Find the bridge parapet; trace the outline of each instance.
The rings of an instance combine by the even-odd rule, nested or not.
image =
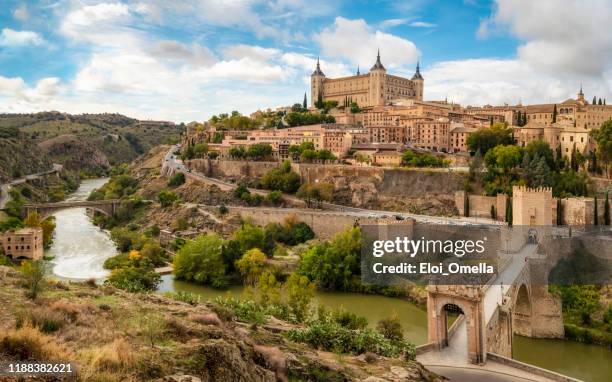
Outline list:
[[[42,220],[59,210],[70,208],[88,208],[109,216],[114,214],[118,207],[125,201],[118,199],[110,199],[112,200],[89,201],[72,201],[51,203],[35,204],[30,204],[24,205],[27,214],[34,212],[38,213],[38,214]]]

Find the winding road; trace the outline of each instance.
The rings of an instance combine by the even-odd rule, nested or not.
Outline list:
[[[53,168],[50,170],[32,174],[27,175],[21,178],[11,180],[8,183],[0,184],[0,210],[5,208],[6,204],[10,199],[10,188],[13,186],[24,183],[31,180],[37,179],[44,176],[61,171],[64,167],[60,164],[53,164]]]

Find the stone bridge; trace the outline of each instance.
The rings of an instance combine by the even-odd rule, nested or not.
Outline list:
[[[538,246],[545,246],[559,234],[549,225],[552,193],[550,189],[535,190],[515,187],[513,191],[513,227],[504,227],[499,231],[500,241],[506,245],[498,250],[498,272],[484,285],[428,285],[427,315],[428,319],[428,343],[417,350],[417,359],[426,366],[472,368],[493,373],[500,373],[537,381],[575,381],[574,379],[554,372],[513,360],[513,334],[542,338],[563,338],[564,330],[560,299],[549,293],[545,271],[547,258],[538,254]]]
[[[90,201],[70,201],[53,203],[35,204],[30,204],[24,205],[27,214],[34,212],[38,213],[41,219],[45,219],[57,211],[70,208],[85,208],[110,216],[114,214],[118,208],[124,201],[117,199],[111,199],[113,200]]]

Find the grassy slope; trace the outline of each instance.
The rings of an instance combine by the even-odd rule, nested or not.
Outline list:
[[[0,362],[19,359],[14,349],[19,345],[27,358],[45,361],[51,360],[76,362],[83,381],[149,381],[173,374],[190,374],[208,380],[272,381],[289,376],[293,380],[361,380],[371,375],[396,380],[398,370],[409,374],[408,381],[432,380],[432,376],[418,364],[397,359],[382,359],[370,364],[360,361],[356,357],[315,351],[305,346],[286,341],[283,336],[261,328],[247,327],[238,324],[209,303],[194,306],[155,295],[135,295],[104,286],[58,282],[51,283],[37,301],[26,300],[20,275],[10,268],[0,267],[0,332]],[[16,329],[16,317],[32,315],[48,321],[60,322],[59,329],[45,334],[35,328],[27,327]]]

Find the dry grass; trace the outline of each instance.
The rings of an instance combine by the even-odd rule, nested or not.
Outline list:
[[[198,323],[204,325],[210,325],[219,326],[221,325],[221,321],[217,315],[218,314],[212,313],[209,313],[205,314],[194,314],[189,316],[188,318],[190,321]]]
[[[65,315],[71,322],[75,322],[87,307],[83,306],[83,305],[71,302],[65,299],[61,299],[55,301],[50,304],[50,309]]]
[[[90,371],[99,372],[113,372],[128,371],[134,369],[138,361],[138,358],[134,349],[128,342],[123,339],[115,339],[114,341],[99,348],[92,349],[89,365]]]
[[[34,327],[45,333],[51,333],[59,330],[65,326],[69,321],[68,317],[64,313],[47,308],[39,307],[30,310],[18,313],[16,319],[16,327],[20,328],[27,325]]]
[[[56,338],[45,334],[27,323],[20,328],[8,331],[4,334],[0,336],[0,352],[22,360],[60,361],[67,361],[71,359],[68,351],[64,346],[60,344]]]

